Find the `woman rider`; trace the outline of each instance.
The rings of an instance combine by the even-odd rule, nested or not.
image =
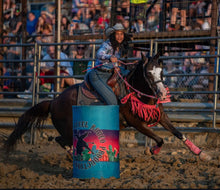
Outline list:
[[[95,67],[92,71],[89,72],[89,79],[91,83],[94,88],[101,96],[108,105],[117,105],[118,103],[117,99],[115,95],[110,86],[108,86],[107,82],[108,80],[111,76],[113,72],[115,66],[117,66],[118,59],[127,55],[129,47],[128,42],[129,41],[131,40],[128,34],[126,34],[123,26],[121,23],[117,23],[117,24],[107,30],[106,34],[109,39],[104,42],[103,43],[100,48],[97,52],[96,58]],[[122,72],[126,72],[125,68],[120,67],[121,71]],[[122,73],[125,74],[127,73]]]

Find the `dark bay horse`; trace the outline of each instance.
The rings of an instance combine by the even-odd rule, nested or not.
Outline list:
[[[153,139],[156,143],[156,145],[150,149],[151,154],[157,154],[159,153],[164,142],[162,138],[155,134],[149,127],[158,123],[162,125],[167,130],[179,139],[188,147],[190,151],[199,156],[201,160],[208,161],[212,158],[202,151],[173,126],[164,110],[162,103],[169,99],[168,92],[163,83],[162,76],[162,66],[158,63],[159,53],[152,58],[148,58],[143,55],[141,60],[137,63],[128,75],[121,86],[121,93],[124,92],[123,97],[119,92],[121,98],[120,99],[119,107],[120,115],[120,129],[121,129],[127,126],[132,126],[145,135]],[[72,147],[73,143],[72,116],[72,105],[77,105],[77,100],[79,92],[79,86],[84,85],[83,84],[74,85],[66,89],[57,97],[53,100],[49,100],[43,101],[32,107],[23,114],[19,119],[14,130],[5,143],[7,150],[10,150],[27,130],[33,126],[37,127],[41,126],[43,121],[47,118],[50,112],[53,124],[61,136],[56,140],[63,148],[68,147]],[[123,80],[119,76],[119,80]]]

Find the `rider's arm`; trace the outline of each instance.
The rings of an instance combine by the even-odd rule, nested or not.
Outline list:
[[[118,60],[117,57],[116,58],[113,54],[110,58],[110,61],[113,63],[117,63]]]
[[[101,46],[99,50],[97,52],[97,59],[102,60],[110,60],[111,56],[112,58],[113,53],[113,49],[111,45],[109,43],[105,42],[101,45]]]

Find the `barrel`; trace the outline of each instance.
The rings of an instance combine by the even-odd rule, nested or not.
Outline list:
[[[73,120],[73,177],[82,179],[97,178],[108,178],[113,177],[118,178],[120,177],[119,154],[119,106],[115,105],[99,105],[93,106],[72,106]]]

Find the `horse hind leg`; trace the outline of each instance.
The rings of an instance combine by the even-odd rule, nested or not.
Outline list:
[[[67,143],[66,142],[62,136],[59,136],[55,138],[55,140],[61,147],[67,151],[67,156],[68,160],[72,161],[73,160],[72,156],[73,158],[73,145],[71,146],[67,145],[69,144]]]
[[[55,140],[62,148],[66,149],[67,144],[62,136],[59,136],[55,138]]]

